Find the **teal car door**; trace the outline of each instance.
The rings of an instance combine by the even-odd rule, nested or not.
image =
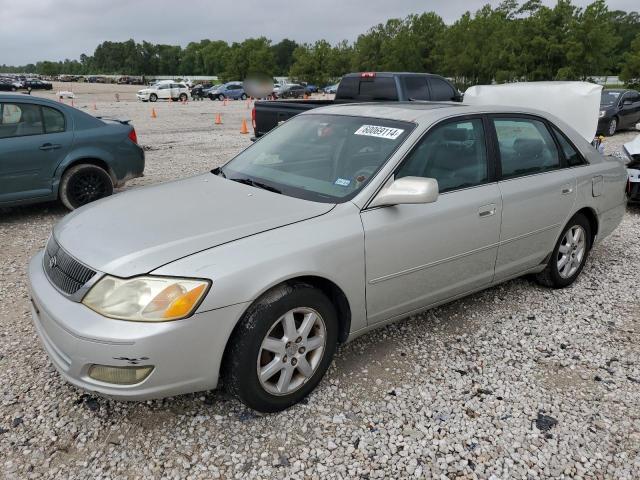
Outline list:
[[[10,202],[27,198],[45,197],[53,194],[53,182],[55,173],[58,166],[68,153],[73,143],[73,130],[70,118],[60,109],[28,102],[1,102],[0,107],[0,203]]]

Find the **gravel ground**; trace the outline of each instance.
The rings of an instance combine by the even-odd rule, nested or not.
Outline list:
[[[620,228],[594,251],[575,286],[561,291],[546,290],[525,279],[513,281],[364,336],[341,348],[326,378],[306,402],[279,414],[259,416],[220,390],[143,403],[122,403],[88,395],[63,382],[49,362],[31,325],[25,272],[28,259],[43,246],[52,226],[66,213],[56,204],[0,210],[0,472],[0,478],[123,478],[508,478],[640,478],[640,317],[637,297],[640,260],[640,210],[630,208]],[[92,113],[132,118],[142,144],[149,146],[146,176],[129,184],[126,189],[210,170],[250,142],[238,133],[241,117],[249,115],[244,102],[232,102],[227,107],[208,101],[183,105],[155,104],[158,119],[150,119],[151,105],[136,103],[130,97],[137,87],[122,87],[121,102],[112,101],[113,86],[78,86],[76,103]],[[606,147],[611,153],[635,135],[629,131],[607,140]],[[213,127],[214,114],[223,113],[224,127]]]

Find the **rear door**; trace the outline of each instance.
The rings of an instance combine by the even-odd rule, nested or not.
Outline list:
[[[492,120],[494,140],[499,158],[499,185],[503,201],[501,235],[496,264],[496,281],[516,276],[542,263],[552,250],[559,235],[574,207],[577,183],[574,172],[566,166],[566,161],[546,121],[538,117],[514,115],[494,115]]]
[[[6,202],[32,197],[47,196],[52,193],[53,178],[57,167],[71,149],[73,138],[71,119],[62,110],[52,107],[28,103],[10,102],[2,102],[0,108],[0,202]]]
[[[426,76],[410,76],[403,76],[402,81],[404,92],[404,97],[408,100],[431,100]]]
[[[436,101],[455,101],[458,95],[456,91],[452,85],[448,82],[442,78],[434,76],[430,76],[429,79],[429,83],[431,94],[431,100]]]

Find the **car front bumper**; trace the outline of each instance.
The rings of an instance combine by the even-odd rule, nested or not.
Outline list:
[[[52,362],[65,380],[80,388],[120,400],[144,400],[212,389],[217,386],[222,358],[227,341],[233,329],[248,305],[244,303],[196,314],[184,320],[153,323],[120,321],[103,317],[82,304],[69,300],[54,288],[45,275],[42,264],[43,252],[39,252],[31,261],[29,267],[29,280],[32,302],[31,312],[34,325]],[[153,370],[142,382],[132,385],[121,385],[99,381],[89,377],[89,369],[93,364],[119,367],[144,366],[153,366]]]
[[[150,96],[150,94],[141,94],[137,93],[136,96],[138,100],[144,101],[148,101]]]

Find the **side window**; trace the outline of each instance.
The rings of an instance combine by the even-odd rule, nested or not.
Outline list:
[[[569,167],[577,166],[585,164],[585,162],[583,158],[560,131],[557,128],[553,127],[554,132],[566,159]]]
[[[487,154],[482,119],[474,119],[455,122],[450,122],[432,129],[427,135],[409,155],[396,173],[396,178],[414,176],[437,179],[440,193],[452,190],[470,187],[486,183],[488,179]]]
[[[453,100],[455,96],[455,92],[449,83],[444,80],[440,78],[434,77],[430,77],[429,81],[431,89],[432,96],[432,100],[439,101],[446,101]]]
[[[43,116],[44,120],[44,127],[46,133],[57,133],[65,131],[65,119],[63,114],[59,111],[53,108],[47,107],[42,107]]]
[[[403,81],[407,99],[424,100],[429,100],[428,90],[427,86],[427,82],[425,77],[412,76],[407,76],[409,77],[404,77]]]
[[[502,175],[504,179],[539,173],[560,168],[560,157],[555,143],[550,133],[544,123],[538,120],[521,118],[500,118],[494,120],[500,152]]]
[[[2,109],[0,128],[0,138],[23,136],[40,134],[44,133],[40,106],[31,104],[21,104],[5,103],[1,105]]]

